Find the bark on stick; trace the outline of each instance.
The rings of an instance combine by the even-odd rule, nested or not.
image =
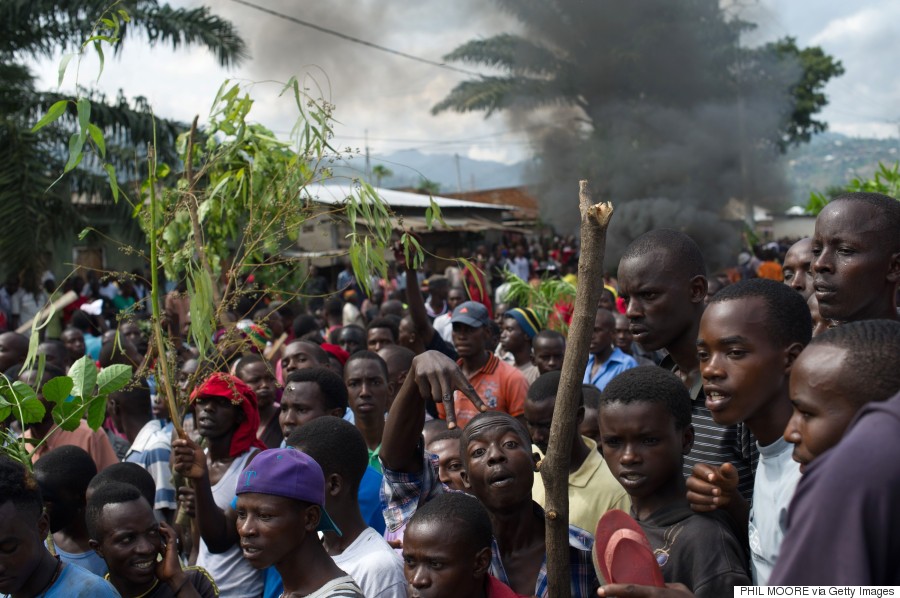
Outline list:
[[[568,492],[568,478],[570,463],[570,449],[576,429],[577,399],[587,362],[591,336],[602,288],[602,272],[608,224],[614,210],[611,203],[593,203],[587,180],[581,180],[579,186],[579,206],[581,217],[581,255],[578,267],[578,281],[572,320],[569,330],[559,389],[557,394],[547,453],[541,464],[540,472],[546,491],[546,541],[549,597],[554,598],[570,598],[571,592],[569,569],[568,523],[569,517]]]

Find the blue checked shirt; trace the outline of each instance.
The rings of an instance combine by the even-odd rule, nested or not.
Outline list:
[[[415,512],[419,505],[446,491],[452,491],[441,483],[438,477],[438,459],[436,455],[424,452],[421,443],[418,449],[423,458],[423,468],[419,474],[402,473],[391,470],[382,463],[384,478],[381,490],[381,498],[384,517],[390,531],[397,531],[406,524]],[[594,541],[593,536],[585,530],[569,525],[569,543],[571,590],[573,598],[586,598],[595,596],[599,583],[591,558]],[[490,574],[509,586],[509,578],[502,563],[497,541],[492,539],[492,560]],[[548,594],[548,582],[545,556],[538,575],[534,595],[538,598],[546,598]],[[533,503],[534,512],[543,518],[544,512],[537,503]]]

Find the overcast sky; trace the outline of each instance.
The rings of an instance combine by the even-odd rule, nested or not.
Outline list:
[[[466,75],[392,55],[297,25],[229,0],[169,0],[173,6],[211,5],[217,14],[235,23],[248,45],[252,57],[234,70],[221,69],[210,54],[198,48],[176,52],[132,40],[119,58],[109,60],[97,86],[113,97],[121,87],[129,97],[146,96],[158,115],[189,121],[198,113],[204,119],[218,87],[226,77],[250,81],[285,80],[292,75],[311,74],[321,85],[329,87],[331,100],[337,107],[336,141],[340,146],[363,147],[366,130],[373,155],[414,148],[427,152],[456,153],[473,158],[511,162],[529,157],[530,149],[526,136],[500,114],[486,120],[479,114],[431,116],[429,109]],[[897,137],[900,124],[900,74],[897,67],[900,45],[895,25],[900,21],[900,2],[889,0],[759,0],[738,2],[761,27],[754,41],[791,35],[802,45],[819,45],[843,62],[847,74],[827,86],[830,104],[822,114],[831,130],[853,136]],[[371,0],[251,0],[259,5],[363,39],[434,61],[466,40],[509,30],[515,24],[485,8],[487,0],[421,0],[414,2]],[[293,119],[287,103],[276,99],[278,85],[262,83],[251,93],[257,101],[251,116],[278,132],[288,132]],[[58,58],[34,64],[43,88],[55,88]],[[91,84],[97,73],[95,62],[88,58],[81,67],[80,83]],[[63,88],[70,88],[75,79],[72,66]],[[463,68],[487,72],[481,67],[459,64]]]

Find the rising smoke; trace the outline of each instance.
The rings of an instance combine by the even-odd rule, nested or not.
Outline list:
[[[608,240],[606,267],[614,269],[623,250],[632,239],[652,228],[673,227],[692,235],[705,251],[711,270],[732,263],[741,240],[734,227],[721,224],[718,214],[731,198],[769,207],[782,205],[787,189],[777,147],[777,132],[790,108],[787,91],[800,72],[797,66],[740,52],[738,28],[713,0],[646,0],[638,3],[615,0],[550,0],[506,5],[526,25],[527,37],[550,48],[572,68],[550,80],[571,102],[548,112],[515,108],[507,113],[516,127],[529,127],[540,157],[535,174],[543,217],[564,234],[577,232],[579,219],[575,201],[578,179],[589,178],[598,199],[612,200],[616,207]]]

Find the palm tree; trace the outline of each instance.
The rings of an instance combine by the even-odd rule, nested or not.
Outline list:
[[[110,193],[97,160],[86,157],[82,164],[49,190],[50,183],[64,170],[67,142],[78,121],[74,109],[60,120],[34,134],[30,130],[36,119],[63,95],[36,90],[33,76],[24,64],[25,58],[52,56],[58,50],[80,45],[92,33],[93,25],[112,3],[108,0],[5,0],[0,7],[0,227],[0,262],[8,273],[35,272],[46,266],[48,242],[82,226],[80,215],[71,203],[74,194],[112,205]],[[156,0],[121,0],[113,8],[126,10],[131,20],[122,24],[115,52],[132,36],[141,32],[152,44],[163,43],[175,48],[200,45],[214,53],[222,66],[235,65],[246,57],[246,47],[232,24],[210,13],[207,8],[173,8]],[[130,102],[121,93],[113,102],[98,94],[91,96],[91,121],[104,132],[108,161],[114,165],[121,181],[137,181],[141,176],[141,160],[147,143],[152,139],[153,123],[147,103],[141,100]],[[156,129],[161,160],[175,161],[174,142],[181,125],[157,118]],[[130,206],[119,205],[117,210],[130,212]]]
[[[830,78],[844,73],[840,63],[817,48],[799,49],[791,37],[754,49],[741,48],[739,36],[755,26],[739,19],[728,19],[716,0],[693,0],[640,2],[563,0],[494,0],[502,9],[520,20],[526,34],[503,34],[464,43],[445,56],[445,60],[480,64],[505,72],[501,75],[482,77],[461,82],[431,110],[436,114],[450,109],[458,112],[483,111],[488,116],[496,112],[516,108],[530,109],[551,106],[573,106],[598,135],[614,127],[621,114],[609,107],[640,110],[648,105],[677,109],[729,98],[764,84],[778,93],[794,95],[793,109],[771,139],[782,147],[808,140],[811,133],[824,130],[825,124],[811,118],[828,103],[821,91]],[[802,73],[792,72],[789,84],[778,70],[794,68],[799,62]]]
[[[382,180],[386,178],[390,177],[395,173],[383,165],[379,164],[372,167],[372,174],[376,179],[376,186],[381,188]]]

